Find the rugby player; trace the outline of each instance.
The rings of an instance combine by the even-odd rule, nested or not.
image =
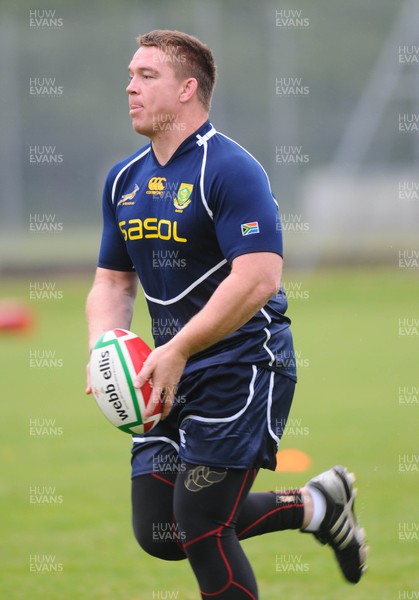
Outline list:
[[[345,579],[356,584],[364,571],[366,550],[364,533],[355,520],[353,477],[339,465],[310,480],[303,488],[282,492],[250,493],[259,468],[275,469],[277,448],[290,411],[296,380],[295,358],[285,293],[281,287],[282,236],[278,210],[265,170],[249,152],[218,131],[208,119],[217,70],[211,50],[196,38],[178,31],[156,30],[138,37],[139,47],[129,65],[128,100],[133,129],[151,142],[113,167],[107,177],[103,197],[103,233],[96,276],[87,303],[90,348],[104,331],[118,327],[129,329],[139,282],[145,295],[151,318],[155,347],[137,377],[137,388],[150,379],[153,389],[152,402],[162,402],[163,420],[149,433],[132,437],[132,504],[134,533],[141,547],[150,554],[164,560],[188,559],[197,579],[202,597],[226,600],[259,598],[254,575],[239,540],[291,528],[313,534],[321,543],[331,545]]]

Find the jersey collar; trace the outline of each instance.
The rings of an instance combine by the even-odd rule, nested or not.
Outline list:
[[[172,161],[181,155],[193,149],[196,145],[201,146],[217,132],[211,123],[208,119],[204,124],[181,143],[175,151],[167,163],[163,166],[158,162],[151,144],[150,145],[153,158],[160,168],[165,168],[172,163]]]
[[[196,139],[197,137],[196,145],[201,146],[208,141],[211,137],[217,133],[215,128],[213,127],[211,123],[208,122],[211,127],[204,135],[198,134],[200,133],[196,134]]]

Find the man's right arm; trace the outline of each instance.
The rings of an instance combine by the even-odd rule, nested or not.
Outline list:
[[[86,310],[88,326],[89,350],[91,350],[100,336],[106,331],[119,327],[125,329],[129,329],[131,325],[134,301],[137,293],[138,285],[138,278],[136,272],[118,271],[98,267],[93,285],[87,299]],[[87,368],[87,382],[86,393],[91,394],[89,378],[89,368]]]

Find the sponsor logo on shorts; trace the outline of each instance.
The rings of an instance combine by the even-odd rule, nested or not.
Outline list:
[[[185,487],[192,492],[198,492],[205,488],[222,481],[227,476],[227,470],[218,471],[206,466],[198,466],[188,471],[185,481]]]

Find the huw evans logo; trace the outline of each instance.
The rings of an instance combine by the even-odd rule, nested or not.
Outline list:
[[[405,113],[401,114],[400,112],[399,117],[399,122],[398,124],[399,128],[399,132],[404,132],[417,133],[419,130],[419,113]]]
[[[399,181],[398,192],[399,200],[419,200],[419,182],[413,181]]]
[[[402,45],[404,46],[399,45],[399,64],[419,65],[419,45]]]
[[[311,25],[308,17],[304,17],[301,9],[293,9],[289,10],[284,9],[280,10],[276,10],[276,27],[285,28],[307,28]]]
[[[29,283],[29,296],[30,300],[63,300],[63,291],[56,288],[56,283],[43,281],[43,282],[34,281]]]
[[[419,318],[399,318],[399,336],[419,336]]]
[[[57,17],[55,9],[34,9],[29,11],[29,25],[31,28],[50,29],[58,29],[63,27],[63,18]]]
[[[29,487],[29,503],[33,505],[58,505],[63,504],[64,500],[63,495],[57,493],[55,486],[43,486],[35,485]]]
[[[57,561],[56,555],[34,554],[29,555],[29,571],[33,573],[60,573],[64,571],[63,563]]]
[[[62,426],[58,426],[55,418],[43,418],[35,417],[29,419],[29,435],[32,437],[60,437],[63,435],[64,431]]]
[[[398,534],[399,541],[415,541],[415,542],[419,541],[419,523],[415,522],[400,522],[399,525]]]
[[[157,115],[153,116],[152,123],[153,131],[186,131],[186,122],[178,122],[178,115],[172,115]]]
[[[176,335],[181,329],[181,325],[179,319],[169,318],[152,318],[152,335],[156,337],[161,337],[168,336],[172,337]]]
[[[275,563],[277,572],[288,573],[307,573],[310,569],[309,563],[305,563],[302,559],[302,555],[295,555],[291,554],[287,555],[285,554],[280,555],[276,555]]]
[[[29,87],[29,93],[31,96],[44,97],[59,98],[63,97],[63,86],[57,85],[55,78],[44,78],[37,77],[33,78],[30,78]]]
[[[35,165],[48,166],[54,165],[54,166],[63,164],[63,155],[57,152],[56,147],[57,146],[35,145],[29,147],[29,161],[31,165]]]
[[[300,214],[289,214],[283,213],[280,215],[278,215],[276,226],[277,230],[280,230],[286,232],[296,232],[309,231],[310,227],[308,222],[303,221],[303,216]]]
[[[152,523],[152,532],[153,540],[158,541],[169,541],[181,543],[186,541],[186,535],[184,531],[179,531],[177,523],[159,522],[161,523]]]
[[[415,454],[404,454],[399,456],[398,471],[405,473],[419,473],[419,455]]]
[[[29,217],[29,229],[31,232],[42,233],[46,232],[50,233],[53,232],[59,232],[63,231],[63,223],[57,221],[57,218],[55,214],[31,214]]]
[[[187,262],[185,258],[181,258],[179,251],[175,250],[153,250],[152,259],[152,264],[153,268],[169,268],[173,269],[186,268]]]
[[[310,297],[309,291],[304,289],[303,290],[302,282],[283,282],[283,288],[285,292],[288,299],[291,300],[308,300]],[[280,298],[282,292],[277,293],[277,298]]]
[[[284,145],[276,146],[276,163],[279,164],[289,165],[290,164],[309,164],[309,155],[302,152],[302,146]]]
[[[415,250],[399,250],[399,268],[419,268],[419,250]]]
[[[57,368],[61,368],[65,365],[63,359],[56,356],[56,350],[36,349],[29,351],[29,368],[48,368],[52,369]]]
[[[408,405],[419,405],[419,386],[410,386],[404,385],[406,386],[399,386],[398,393],[398,398],[399,404]]]
[[[309,86],[303,85],[302,78],[292,77],[282,77],[280,78],[276,78],[276,95],[287,96],[304,96],[309,94]]]

